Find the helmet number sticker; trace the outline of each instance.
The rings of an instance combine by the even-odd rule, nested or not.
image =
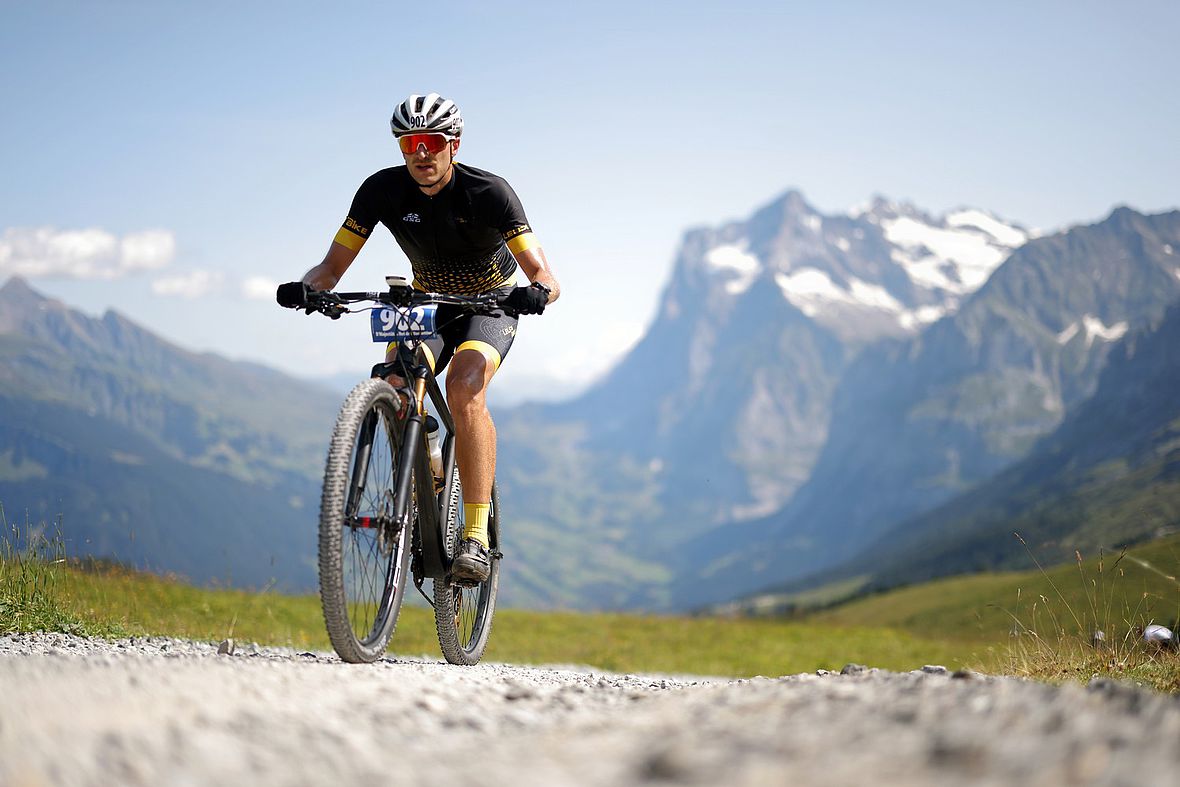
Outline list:
[[[436,318],[437,304],[427,304],[410,308],[391,307],[375,309],[371,312],[371,321],[372,337],[374,342],[385,342],[409,339],[425,339],[436,335]]]
[[[423,115],[413,115],[409,117],[409,125],[413,128],[425,128],[426,124],[426,117]]]

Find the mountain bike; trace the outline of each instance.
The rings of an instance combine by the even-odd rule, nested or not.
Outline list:
[[[334,651],[346,662],[367,663],[381,658],[394,632],[409,578],[433,608],[439,644],[448,663],[474,666],[487,647],[495,608],[501,558],[499,495],[493,482],[489,523],[491,569],[487,579],[477,584],[454,581],[450,571],[464,532],[461,477],[455,459],[454,421],[421,344],[439,330],[437,306],[447,304],[464,313],[498,315],[505,310],[498,295],[454,296],[412,290],[401,277],[387,277],[388,292],[312,292],[306,307],[337,320],[342,314],[370,311],[373,341],[406,341],[414,362],[378,364],[373,377],[358,384],[345,399],[334,427],[325,468],[319,520],[319,587],[325,623]],[[429,454],[426,426],[433,420],[425,408],[428,400],[440,425],[441,474],[436,477]],[[384,377],[396,373],[406,384],[395,389]],[[422,587],[427,577],[433,581],[433,599]],[[348,305],[367,302],[373,305],[351,310]]]

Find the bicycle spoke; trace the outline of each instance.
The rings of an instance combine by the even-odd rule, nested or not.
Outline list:
[[[436,624],[440,645],[447,660],[452,663],[469,665],[477,663],[482,657],[487,644],[494,608],[499,568],[498,563],[494,558],[488,579],[474,586],[435,581]],[[446,517],[446,535],[448,555],[457,555],[464,530],[461,484],[456,470],[452,478],[451,504]],[[495,487],[489,527],[494,546],[498,546],[498,518]]]
[[[384,627],[386,602],[400,585],[397,567],[402,555],[401,539],[391,530],[394,477],[394,442],[390,439],[391,427],[386,410],[375,409],[367,413],[358,430],[353,451],[353,461],[349,471],[349,499],[344,508],[346,515],[340,523],[341,535],[342,584],[345,596],[345,613],[353,636],[362,644],[381,636]]]

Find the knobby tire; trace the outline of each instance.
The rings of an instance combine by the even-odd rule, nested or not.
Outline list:
[[[436,630],[442,652],[449,663],[470,666],[478,663],[486,650],[494,615],[499,576],[500,510],[497,488],[493,485],[488,532],[492,555],[489,577],[474,587],[450,583],[450,578],[433,580]],[[464,528],[459,470],[455,467],[451,479],[451,503],[445,515],[444,541],[447,551],[448,564],[458,552]]]
[[[380,659],[392,637],[409,577],[411,523],[401,527],[392,518],[394,482],[397,468],[400,425],[394,416],[398,395],[386,381],[372,378],[357,385],[344,402],[334,428],[325,469],[319,521],[319,587],[325,623],[334,651],[346,662],[365,663]],[[367,463],[363,462],[366,442],[369,446]]]

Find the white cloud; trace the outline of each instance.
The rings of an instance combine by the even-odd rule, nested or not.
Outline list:
[[[175,238],[170,230],[144,230],[119,237],[103,229],[61,230],[50,227],[27,228],[10,226],[0,237],[0,274],[19,275],[31,278],[98,279],[116,279],[139,271],[160,269],[170,264],[175,254]]]
[[[195,298],[205,296],[219,287],[223,279],[223,275],[219,272],[206,270],[195,270],[188,273],[157,279],[151,283],[151,289],[155,294],[165,296],[175,296],[187,298]]]
[[[275,280],[260,276],[251,276],[242,281],[241,286],[241,292],[244,297],[251,300],[274,300],[278,284]]]
[[[153,270],[165,267],[172,259],[175,253],[175,240],[171,231],[163,230],[148,230],[125,235],[120,244],[121,260],[127,271],[142,270]]]

